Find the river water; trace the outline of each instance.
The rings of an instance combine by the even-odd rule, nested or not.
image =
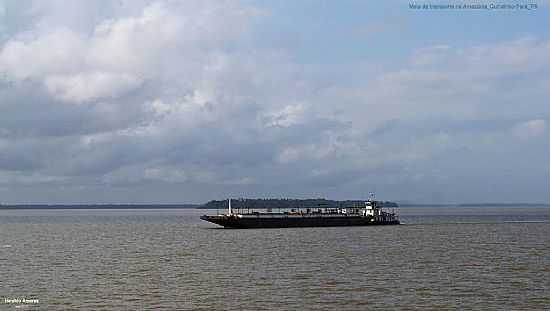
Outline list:
[[[59,210],[0,210],[0,310],[64,310],[68,309],[111,310],[362,310],[370,309],[505,310],[541,310],[550,308],[550,208],[401,208],[399,212],[403,226],[231,230],[218,228],[197,218],[208,211],[191,209]]]

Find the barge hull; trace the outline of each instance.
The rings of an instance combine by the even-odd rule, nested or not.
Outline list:
[[[272,217],[250,217],[242,218],[231,216],[216,216],[202,215],[200,219],[220,225],[226,228],[239,228],[243,229],[250,228],[280,228],[303,227],[325,227],[348,226],[361,226],[384,225],[398,225],[400,220],[382,220],[376,221],[369,217],[359,216],[331,217]]]

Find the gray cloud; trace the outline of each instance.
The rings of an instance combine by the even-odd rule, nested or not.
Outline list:
[[[308,66],[292,61],[292,45],[276,48],[266,42],[271,39],[255,37],[255,28],[266,12],[240,3],[194,1],[104,2],[37,2],[7,2],[0,28],[0,195],[6,202],[199,202],[229,196],[273,196],[359,198],[374,190],[383,198],[429,201],[516,200],[512,187],[527,200],[539,201],[550,200],[536,185],[550,176],[550,169],[544,156],[549,150],[548,122],[550,115],[545,99],[549,94],[549,42],[538,38],[523,38],[492,44],[456,48],[449,43],[410,50],[410,61],[401,68],[366,68],[362,62],[355,67],[326,65]]]

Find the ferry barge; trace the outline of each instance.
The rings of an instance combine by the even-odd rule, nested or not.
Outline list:
[[[319,208],[293,209],[287,212],[271,212],[271,208],[264,212],[233,212],[231,205],[231,198],[228,201],[228,209],[226,214],[208,215],[201,215],[200,219],[228,228],[278,228],[301,227],[318,227],[351,226],[390,225],[396,225],[400,224],[399,219],[395,212],[384,211],[377,200],[367,200],[362,207]]]

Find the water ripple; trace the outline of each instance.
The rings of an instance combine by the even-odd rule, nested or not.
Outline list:
[[[412,225],[374,227],[312,228],[254,230],[211,230],[212,226],[198,220],[197,216],[204,211],[190,210],[158,211],[69,211],[49,213],[44,211],[0,212],[1,235],[0,262],[4,268],[0,290],[0,298],[22,297],[39,299],[38,309],[175,310],[358,310],[383,308],[388,309],[545,309],[550,303],[550,227],[547,222],[539,222],[537,214],[531,211],[534,218],[513,220],[508,211],[502,215],[495,212],[493,218],[483,215],[476,218],[471,215],[444,215],[430,216],[406,212],[401,218]],[[550,210],[540,209],[541,217],[550,219]],[[0,309],[15,309],[16,304],[2,304]],[[461,218],[475,223],[462,223]]]

